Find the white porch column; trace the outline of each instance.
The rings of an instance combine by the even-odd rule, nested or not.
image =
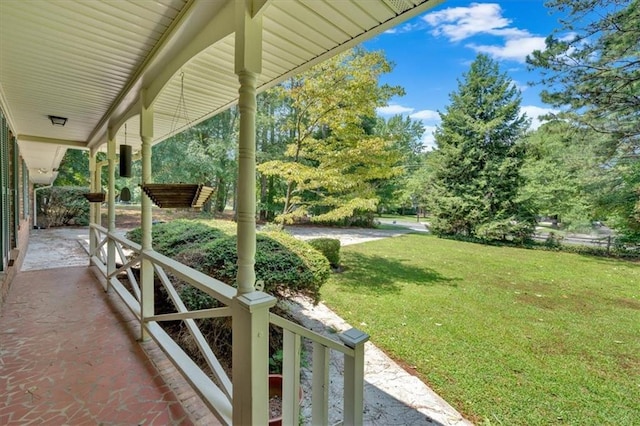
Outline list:
[[[91,149],[89,153],[89,164],[90,186],[90,192],[95,193],[96,191],[97,185],[95,180],[96,176],[96,153],[97,153],[95,149]],[[90,230],[89,235],[89,241],[90,255],[94,255],[97,244],[97,241],[94,233]],[[89,223],[95,223],[95,211],[100,207],[95,203],[90,203],[89,218]]]
[[[109,136],[107,149],[108,163],[108,229],[109,233],[115,232],[115,173],[116,141],[111,129],[109,129]],[[115,244],[113,240],[109,237],[107,244],[107,251],[108,255],[107,266],[107,273],[109,278],[115,270],[115,257],[116,253]],[[107,279],[107,291],[109,287],[109,279]]]
[[[102,184],[101,179],[102,165],[96,161],[94,173],[94,183],[95,187],[93,192],[97,193],[102,192]],[[92,203],[95,205],[94,212],[94,223],[98,224],[98,225],[102,226],[101,207],[102,203],[98,202],[99,203]],[[97,160],[97,156],[94,156],[94,159]],[[96,243],[97,245],[97,238]]]
[[[237,229],[238,273],[237,278],[238,292],[242,294],[254,291],[254,287],[256,279],[254,267],[256,246],[256,175],[255,170],[256,166],[255,153],[255,118],[257,106],[256,97],[256,83],[257,73],[243,70],[238,73],[240,82],[239,97],[239,157],[237,209]]]
[[[240,82],[239,97],[239,146],[238,201],[237,207],[238,217],[237,233],[238,271],[237,277],[238,295],[234,302],[233,311],[233,425],[268,424],[268,370],[269,310],[276,302],[275,298],[265,293],[255,291],[254,286],[256,278],[254,269],[256,245],[255,218],[256,211],[255,152],[256,79],[261,71],[262,37],[262,20],[252,9],[254,2],[250,0],[236,1],[235,70]]]
[[[141,272],[141,340],[147,340],[149,336],[145,329],[144,323],[144,319],[154,315],[154,274],[152,262],[143,258]],[[142,184],[152,183],[151,156],[151,146],[153,135],[153,105],[148,108],[142,107],[140,118],[140,133],[142,144]],[[141,198],[141,212],[142,252],[152,250],[152,200],[143,192]],[[142,94],[144,100],[144,90]]]

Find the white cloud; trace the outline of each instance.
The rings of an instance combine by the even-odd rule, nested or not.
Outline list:
[[[536,50],[545,50],[544,37],[538,37],[525,30],[510,26],[511,20],[504,17],[501,6],[496,3],[473,3],[468,7],[455,7],[427,14],[422,19],[433,28],[431,33],[437,36],[443,36],[454,42],[471,38],[478,35],[492,35],[503,40],[494,45],[469,43],[465,45],[478,52],[487,54],[498,60],[510,60],[524,63],[526,56]]]
[[[401,106],[396,104],[391,104],[384,107],[377,108],[377,113],[383,116],[391,116],[401,114],[406,114],[414,112],[414,108]]]
[[[423,151],[431,151],[436,148],[436,144],[435,140],[434,133],[436,129],[436,126],[424,126],[425,130],[423,135],[422,140]]]
[[[440,116],[438,112],[433,110],[421,110],[410,114],[410,118],[418,120],[429,121],[440,121]]]
[[[530,126],[531,130],[535,130],[540,127],[543,121],[539,117],[548,114],[556,114],[560,111],[558,110],[531,105],[521,106],[520,111],[526,115],[527,117],[531,119],[531,124]]]
[[[529,85],[528,84],[519,82],[520,81],[513,80],[512,82],[515,87],[522,92],[526,91],[529,87]]]
[[[524,63],[527,56],[535,50],[544,50],[545,46],[545,37],[540,37],[530,36],[514,39],[507,39],[504,45],[478,45],[471,43],[467,44],[466,46],[471,48],[477,52],[487,54],[498,60],[511,60]]]
[[[497,4],[483,4],[473,3],[468,7],[458,7],[450,8],[440,11],[427,14],[423,17],[424,21],[433,27],[432,33],[437,36],[444,35],[452,41],[459,41],[470,37],[477,34],[487,33],[496,29],[507,27],[511,21],[501,16],[501,7]]]
[[[417,21],[419,22],[408,23],[392,28],[383,32],[386,34],[401,34],[423,29],[425,28],[425,23],[422,21]]]

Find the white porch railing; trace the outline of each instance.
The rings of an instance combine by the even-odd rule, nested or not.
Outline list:
[[[119,236],[96,224],[90,224],[91,247],[90,260],[106,278],[105,292],[112,288],[139,321],[141,325],[161,348],[220,421],[225,424],[232,424],[233,400],[232,383],[217,359],[194,319],[233,316],[233,300],[236,296],[236,289],[226,284],[154,251],[143,251],[139,245]],[[354,328],[340,335],[341,342],[329,339],[274,314],[270,314],[270,323],[282,328],[284,336],[283,353],[283,424],[299,424],[300,352],[302,337],[312,342],[312,424],[329,424],[329,352],[334,350],[344,354],[344,411],[343,424],[348,425],[358,425],[363,423],[364,343],[369,339],[367,335]],[[176,312],[142,317],[141,307],[144,296],[132,268],[140,265],[144,258],[152,263],[155,276],[166,290],[175,308]],[[213,374],[213,378],[209,377],[182,349],[158,322],[183,320]],[[223,306],[218,308],[189,311],[168,276],[174,276],[219,301]],[[131,291],[122,283],[118,277],[126,273]],[[264,406],[268,405],[268,395],[264,394]]]

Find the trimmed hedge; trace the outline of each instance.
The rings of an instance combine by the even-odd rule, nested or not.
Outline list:
[[[316,239],[312,239],[307,241],[311,246],[322,253],[326,257],[330,264],[332,268],[337,268],[340,263],[340,240],[336,239],[328,238],[318,238]]]
[[[315,301],[319,300],[319,288],[326,282],[331,272],[329,262],[325,256],[305,242],[298,240],[285,232],[267,231],[258,233],[255,260],[256,279],[264,281],[264,291],[282,299],[291,293],[307,295]],[[201,222],[189,220],[175,220],[170,222],[154,224],[152,228],[153,248],[160,253],[173,258],[184,264],[230,285],[235,285],[237,270],[237,237],[228,235],[218,229]],[[213,300],[203,293],[185,286],[185,302],[192,301],[191,310],[214,306]],[[141,243],[141,229],[137,228],[127,233],[127,238],[137,243]]]
[[[193,248],[194,245],[198,246],[226,236],[222,231],[197,221],[180,219],[169,222],[161,223],[157,223],[152,226],[152,243],[153,249],[162,254],[169,257],[174,257],[184,250]],[[141,228],[137,228],[127,232],[127,238],[136,243],[141,244],[142,240]]]
[[[329,277],[330,271],[329,262],[322,254],[305,243],[283,232],[267,232],[257,234],[255,263],[256,279],[264,282],[264,291],[279,298],[284,298],[291,293],[303,294],[310,297],[317,302],[320,296],[319,290]],[[236,285],[237,263],[237,236],[228,236],[182,252],[176,256],[176,260],[219,280],[232,285]]]

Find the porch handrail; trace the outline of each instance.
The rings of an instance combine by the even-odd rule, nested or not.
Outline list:
[[[201,332],[195,319],[233,316],[234,299],[237,293],[235,288],[152,250],[142,250],[141,246],[96,224],[90,224],[91,237],[97,241],[90,260],[107,280],[105,291],[111,287],[136,317],[140,323],[178,369],[220,421],[225,424],[232,424],[232,384]],[[334,340],[270,312],[269,323],[283,329],[283,379],[282,410],[283,424],[298,424],[299,417],[300,374],[302,339],[308,340],[312,347],[312,408],[311,412],[312,424],[329,424],[329,390],[330,361],[331,350],[344,355],[343,425],[361,425],[363,421],[364,363],[364,345],[370,336],[354,328],[337,335],[340,341]],[[158,314],[142,317],[141,293],[131,268],[141,263],[144,258],[153,264],[154,273],[166,290],[176,309],[174,313]],[[193,361],[159,323],[168,320],[182,320],[191,334],[197,346],[216,378],[216,383]],[[170,279],[169,274],[213,297],[225,307],[189,311]],[[110,273],[104,247],[108,244],[114,244],[123,265],[116,269],[114,261]],[[131,283],[132,291],[128,290],[117,276],[125,271]]]
[[[96,224],[90,224],[91,237],[96,239],[95,249],[90,255],[91,263],[96,266],[107,281],[105,291],[112,288],[164,352],[219,420],[225,424],[232,424],[232,383],[218,361],[193,318],[207,318],[230,316],[232,312],[229,306],[208,310],[188,311],[168,276],[167,271],[173,276],[213,297],[224,305],[229,305],[236,294],[236,289],[230,286],[152,250],[142,250],[141,246]],[[136,290],[137,284],[130,269],[141,263],[142,259],[147,259],[151,262],[160,281],[174,301],[176,313],[163,315],[142,316],[141,301]],[[213,381],[184,351],[166,331],[160,326],[159,322],[167,319],[181,319],[186,325],[217,381]],[[122,258],[122,267],[116,271],[122,272],[126,268],[127,275],[135,281],[130,284],[134,289],[132,294],[119,279],[115,269],[110,275],[106,255],[103,249],[108,242],[114,242],[121,258],[128,249],[128,255],[137,260],[129,262]]]
[[[282,374],[283,378],[282,413],[282,424],[297,424],[299,417],[299,404],[302,337],[309,340],[312,346],[311,368],[312,372],[311,409],[311,424],[326,425],[330,423],[329,415],[330,351],[334,350],[344,355],[343,425],[359,425],[363,424],[364,400],[364,346],[370,336],[354,328],[338,334],[340,341],[333,340],[275,314],[270,313],[270,323],[283,329],[283,347]]]

